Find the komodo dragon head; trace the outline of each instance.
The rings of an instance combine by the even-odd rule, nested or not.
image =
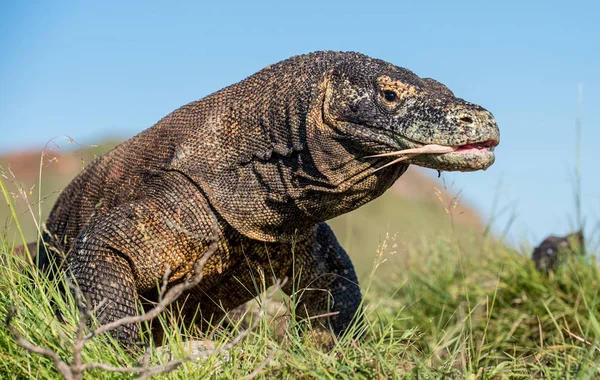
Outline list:
[[[445,85],[430,78],[421,78],[410,71],[379,60],[369,59],[357,59],[335,67],[330,71],[323,106],[323,119],[326,124],[352,139],[375,166],[374,158],[386,156],[387,164],[403,161],[421,166],[444,171],[473,171],[487,168],[494,163],[494,148],[499,144],[499,131],[493,115],[483,108],[456,97]]]

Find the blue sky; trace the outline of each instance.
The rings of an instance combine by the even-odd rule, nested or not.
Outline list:
[[[600,178],[598,174],[600,127],[600,29],[597,18],[600,11],[599,2],[507,1],[416,1],[360,2],[351,1],[253,2],[110,2],[0,2],[0,153],[42,146],[55,136],[69,135],[81,144],[91,144],[106,136],[129,137],[146,128],[176,108],[240,80],[267,65],[297,54],[323,49],[357,51],[389,61],[445,83],[456,95],[487,107],[496,117],[502,133],[496,164],[483,173],[443,173],[445,183],[488,218],[496,201],[495,231],[501,233],[516,212],[509,235],[513,242],[520,241],[536,244],[548,233],[567,233],[574,224],[573,177],[576,153],[575,125],[579,84],[583,85],[582,176],[583,200],[588,234],[597,230],[600,219]]]

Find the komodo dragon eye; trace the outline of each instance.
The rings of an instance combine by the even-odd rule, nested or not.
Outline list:
[[[396,92],[389,90],[385,90],[383,93],[384,99],[388,102],[395,102],[398,98]]]

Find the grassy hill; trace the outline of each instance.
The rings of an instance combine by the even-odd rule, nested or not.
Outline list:
[[[330,352],[324,352],[311,336],[294,327],[296,322],[286,313],[285,300],[270,301],[270,312],[261,317],[259,326],[245,339],[228,350],[227,359],[215,354],[205,360],[187,363],[169,375],[169,379],[236,378],[252,375],[261,378],[427,378],[458,378],[479,379],[540,378],[591,379],[600,377],[600,301],[598,295],[600,275],[596,261],[585,257],[572,258],[556,272],[546,276],[536,271],[530,259],[484,236],[484,226],[476,214],[440,185],[412,168],[385,196],[330,223],[355,263],[364,293],[367,325],[357,341],[346,335]],[[0,250],[7,252],[7,263],[0,268],[0,320],[10,315],[16,331],[30,342],[49,348],[66,361],[71,360],[78,313],[73,299],[65,301],[57,292],[55,285],[44,280],[12,254],[11,246],[21,241],[15,229],[15,220],[3,203],[0,214],[5,225],[5,237],[0,237]],[[34,218],[44,218],[61,188],[94,156],[108,150],[114,143],[58,154],[23,153],[0,158],[4,183],[10,191],[26,240],[34,240],[36,232]],[[59,378],[52,360],[19,347],[9,330],[0,328],[0,378]],[[101,336],[87,344],[83,352],[84,362],[99,362],[122,366],[135,366],[137,362],[110,339]],[[177,357],[184,354],[179,350],[190,333],[177,328],[177,314],[168,312],[159,319],[171,328],[168,340]],[[231,341],[242,329],[241,325],[232,329],[217,329],[202,337],[221,345]],[[121,378],[134,376],[94,369],[86,372],[87,378]],[[150,362],[156,364],[167,360],[153,348]],[[54,310],[57,306],[65,322],[57,321]],[[38,188],[40,161],[42,165],[42,188]]]

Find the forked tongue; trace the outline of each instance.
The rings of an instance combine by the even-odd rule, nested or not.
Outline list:
[[[396,156],[408,154],[416,154],[414,155],[423,154],[434,154],[447,153],[455,151],[456,147],[438,145],[436,144],[429,144],[420,147],[408,149],[392,152],[374,155],[364,157],[367,158],[372,158],[381,157]]]
[[[387,153],[380,154],[376,155],[366,156],[366,158],[388,157],[391,156],[399,156],[401,157],[388,163],[374,170],[373,173],[387,167],[397,163],[422,154],[440,154],[453,152],[457,149],[455,147],[438,145],[436,144],[429,144],[420,147],[408,149]]]

